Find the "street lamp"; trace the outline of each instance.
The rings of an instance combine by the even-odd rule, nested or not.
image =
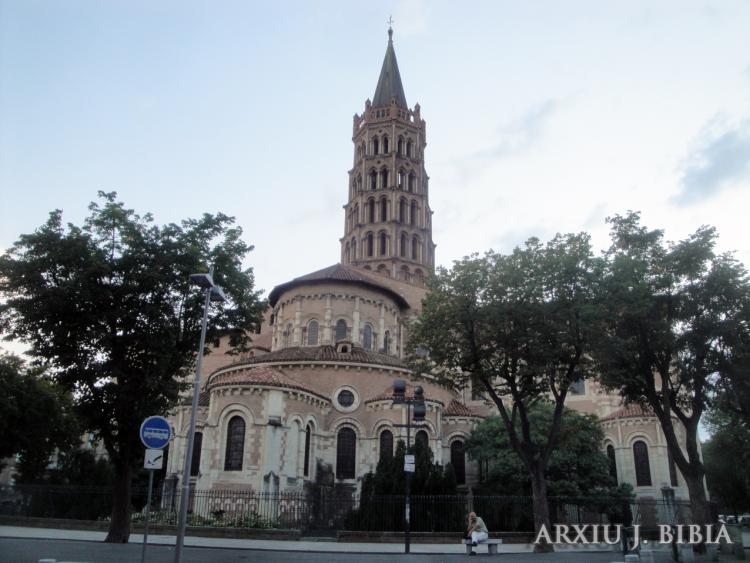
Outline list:
[[[196,285],[205,291],[205,298],[201,332],[192,397],[191,417],[186,438],[187,446],[183,470],[182,487],[174,563],[180,563],[186,528],[187,511],[190,485],[189,480],[194,444],[195,429],[200,389],[200,383],[202,363],[206,332],[209,306],[211,301],[224,303],[227,299],[223,291],[213,280],[213,265],[208,273],[190,274],[190,283]]]
[[[407,430],[407,441],[406,448],[407,456],[411,446],[410,442],[411,428],[417,428],[423,426],[422,424],[412,424],[412,415],[411,410],[413,404],[414,410],[413,421],[419,423],[424,421],[426,413],[423,388],[420,386],[415,386],[413,397],[409,398],[406,397],[406,384],[405,380],[399,379],[393,383],[393,405],[407,405],[407,411],[406,424],[394,424],[395,427],[405,427]],[[406,477],[405,486],[405,553],[410,553],[410,508],[411,480],[413,468],[409,471],[405,466]]]

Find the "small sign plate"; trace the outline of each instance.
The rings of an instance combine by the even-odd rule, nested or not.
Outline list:
[[[164,451],[160,449],[145,449],[144,468],[152,470],[162,469],[163,465],[164,457]]]
[[[415,471],[415,465],[413,464],[405,463],[404,466],[404,471],[407,472],[414,473]]]
[[[415,464],[415,455],[411,454],[406,454],[404,458],[405,460],[405,464]]]

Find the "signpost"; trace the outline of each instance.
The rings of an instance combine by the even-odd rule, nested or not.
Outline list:
[[[404,469],[405,472],[414,473],[415,471],[415,455],[407,454],[406,456],[405,454]]]
[[[146,449],[144,459],[144,468],[149,470],[149,480],[145,519],[144,526],[144,534],[141,559],[141,563],[145,563],[145,558],[148,535],[154,470],[161,469],[163,466],[164,457],[163,448],[167,446],[172,437],[172,428],[170,424],[164,417],[158,416],[151,416],[144,420],[140,428],[140,438]]]

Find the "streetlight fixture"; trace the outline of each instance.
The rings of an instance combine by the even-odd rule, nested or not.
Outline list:
[[[421,386],[415,386],[413,397],[410,398],[406,397],[406,384],[405,380],[399,379],[393,383],[393,405],[407,405],[407,411],[406,424],[394,424],[395,427],[406,428],[407,434],[406,455],[408,455],[410,447],[411,428],[418,428],[425,425],[419,424],[425,420],[426,410],[424,399],[424,392]],[[410,509],[411,479],[414,468],[408,471],[405,457],[405,470],[406,474],[405,487],[405,553],[410,553]],[[414,409],[413,419],[417,424],[412,424],[412,404]]]
[[[200,391],[200,383],[203,353],[205,342],[209,306],[211,301],[224,303],[227,299],[223,291],[213,280],[213,265],[208,273],[190,274],[190,283],[196,285],[205,291],[205,298],[201,332],[192,397],[191,417],[186,438],[187,444],[182,480],[182,492],[180,500],[180,506],[174,563],[180,563],[186,528],[187,511],[190,488],[189,478],[193,453],[196,421]]]

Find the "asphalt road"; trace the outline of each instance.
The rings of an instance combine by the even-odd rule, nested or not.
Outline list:
[[[240,563],[257,562],[262,563],[301,562],[314,562],[401,563],[442,563],[480,561],[491,559],[500,563],[596,563],[617,561],[617,555],[612,553],[527,554],[502,554],[490,556],[486,553],[479,553],[475,558],[464,555],[430,555],[331,553],[247,550],[217,548],[185,547],[183,553],[182,563]],[[141,563],[141,544],[108,544],[88,541],[0,538],[0,563],[38,563],[40,559],[49,558],[68,563]],[[173,563],[174,548],[169,546],[148,545],[146,563]]]

